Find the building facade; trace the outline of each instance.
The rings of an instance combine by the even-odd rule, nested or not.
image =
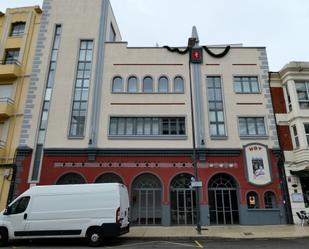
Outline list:
[[[10,189],[11,181],[14,176],[14,156],[19,143],[20,132],[21,132],[24,113],[24,109],[26,102],[26,94],[28,90],[31,71],[38,30],[40,24],[41,10],[37,5],[33,7],[7,9],[5,13],[0,13],[0,53],[1,57],[0,66],[0,209],[6,208],[8,194]]]
[[[300,220],[296,213],[302,210],[309,212],[309,152],[308,148],[309,144],[309,62],[291,62],[286,65],[278,72],[271,72],[270,75],[271,88],[279,135],[281,148],[284,152],[286,180],[288,186],[294,222],[300,224]]]
[[[52,184],[122,182],[128,187],[130,195],[132,223],[138,225],[182,225],[195,224],[197,220],[197,210],[200,209],[201,225],[218,224],[286,224],[286,207],[280,179],[280,153],[268,78],[268,65],[265,47],[219,46],[200,46],[196,30],[192,35],[190,48],[174,48],[166,47],[136,48],[128,47],[126,42],[122,42],[117,25],[108,1],[65,0],[46,0],[43,6],[42,40],[38,40],[37,50],[43,48],[41,56],[34,60],[31,84],[37,88],[35,94],[28,94],[27,101],[35,107],[24,111],[30,114],[24,118],[24,124],[30,125],[22,131],[17,159],[17,173],[14,194],[18,194],[35,184]],[[197,181],[201,185],[198,189],[190,186]],[[195,191],[199,191],[198,199]]]

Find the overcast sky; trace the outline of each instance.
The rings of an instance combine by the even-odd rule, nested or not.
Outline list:
[[[241,43],[245,46],[266,46],[271,71],[280,70],[287,62],[295,60],[309,61],[309,0],[111,0],[115,15],[124,41],[128,41],[129,46],[155,46],[157,42],[161,46],[165,45],[174,46],[186,46],[188,38],[191,34],[192,25],[196,25],[199,35],[201,45],[208,45],[234,43]],[[0,10],[4,11],[6,8],[31,5],[42,5],[43,0],[0,0]]]

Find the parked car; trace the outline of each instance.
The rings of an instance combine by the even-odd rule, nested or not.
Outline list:
[[[35,186],[30,188],[13,201],[5,210],[0,213],[0,245],[3,246],[10,240],[21,239],[50,238],[85,237],[90,246],[98,246],[103,242],[103,238],[110,237],[114,237],[129,232],[129,201],[127,188],[123,184],[113,183],[103,183],[101,184],[86,184],[64,185],[42,186]]]

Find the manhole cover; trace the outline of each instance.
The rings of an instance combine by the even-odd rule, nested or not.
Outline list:
[[[254,234],[251,232],[244,232],[243,234],[247,236],[252,235]]]

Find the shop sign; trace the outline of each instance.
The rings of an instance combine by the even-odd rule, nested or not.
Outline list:
[[[291,196],[292,202],[304,202],[304,199],[302,194],[300,193],[292,193]]]
[[[268,150],[267,146],[261,144],[255,143],[257,144],[249,144],[245,146],[244,145],[246,167],[245,167],[247,175],[248,181],[249,182],[256,185],[265,185],[270,183],[271,181],[271,175],[270,164],[268,154]]]

